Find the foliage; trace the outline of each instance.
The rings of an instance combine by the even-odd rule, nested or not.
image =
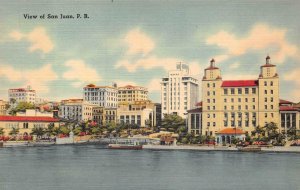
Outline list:
[[[4,135],[4,128],[0,128],[0,134],[1,136]]]
[[[179,132],[179,130],[181,127],[185,127],[185,120],[181,117],[177,115],[173,114],[164,114],[164,117],[161,124],[162,127],[169,131],[175,132]]]
[[[36,135],[38,138],[43,136],[46,132],[42,127],[34,127],[32,130],[31,135]]]
[[[11,131],[10,130],[9,135],[13,135],[14,136],[18,134],[19,133],[19,129],[14,127],[13,127]]]
[[[17,106],[15,108],[11,109],[9,114],[14,115],[18,112],[25,112],[27,108],[28,109],[34,109],[35,107],[36,106],[28,102],[19,102]]]
[[[60,126],[59,130],[59,134],[69,135],[68,134],[70,133],[70,129],[68,127],[64,126]]]

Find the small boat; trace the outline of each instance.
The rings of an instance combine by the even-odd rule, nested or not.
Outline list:
[[[130,142],[121,143],[109,144],[108,147],[110,149],[126,149],[137,150],[141,150],[142,148],[142,144],[141,146],[138,142],[134,141],[135,142],[128,141]]]
[[[255,146],[248,146],[244,147],[238,147],[238,150],[242,152],[260,152],[261,151],[261,147]]]

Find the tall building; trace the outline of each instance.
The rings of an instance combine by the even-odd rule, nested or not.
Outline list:
[[[9,89],[8,92],[9,104],[12,105],[19,102],[28,102],[34,104],[35,104],[36,98],[36,91],[30,88],[32,87],[28,86],[29,87],[25,88]]]
[[[130,102],[139,101],[148,100],[148,92],[147,88],[142,87],[138,86],[137,86],[128,85],[123,87],[118,87],[118,102]]]
[[[187,110],[192,109],[198,100],[199,92],[199,87],[198,80],[190,75],[189,66],[186,64],[179,63],[177,66],[176,70],[169,71],[168,76],[163,78],[161,82],[161,92],[162,114],[162,118],[164,114],[176,114],[186,119]]]
[[[118,98],[118,91],[116,87],[117,86],[97,86],[93,84],[89,84],[83,88],[83,100],[95,105],[107,108],[117,108]]]
[[[217,134],[222,137],[221,131],[228,128],[237,129],[242,130],[250,135],[256,126],[263,126],[267,123],[272,122],[279,124],[279,79],[275,65],[271,64],[269,55],[266,59],[266,63],[260,67],[260,73],[258,78],[254,80],[222,80],[220,69],[215,66],[215,61],[212,59],[209,67],[205,69],[204,76],[202,82],[202,135],[213,135]]]

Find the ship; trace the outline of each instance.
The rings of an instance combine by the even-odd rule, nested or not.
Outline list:
[[[119,143],[109,144],[108,147],[110,149],[122,149],[137,150],[141,150],[143,148],[141,144],[140,144],[136,141],[128,141],[124,143]]]

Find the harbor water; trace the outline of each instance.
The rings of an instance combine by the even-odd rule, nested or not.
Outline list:
[[[107,149],[102,145],[74,145],[65,146],[61,146],[35,147],[26,147],[4,148],[0,149],[0,190],[14,190],[18,189],[31,190],[138,190],[199,190],[252,190],[263,189],[282,190],[286,189],[293,190],[300,190],[300,154],[294,153],[253,153],[210,151],[210,152],[191,150],[113,150]]]

